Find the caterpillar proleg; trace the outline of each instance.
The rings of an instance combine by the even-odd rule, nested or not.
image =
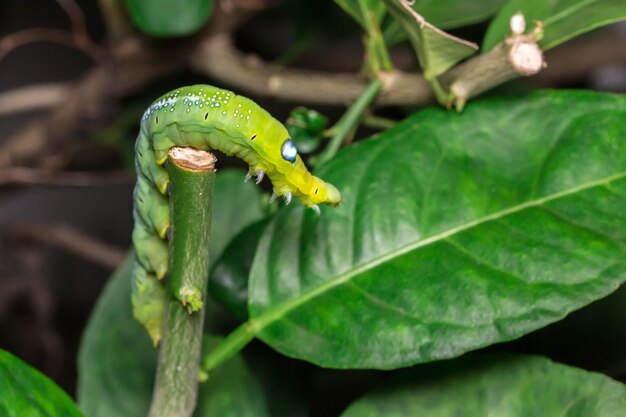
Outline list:
[[[134,316],[147,328],[155,345],[160,337],[159,326],[154,324],[160,320],[160,309],[155,307],[156,299],[146,308],[146,295],[168,271],[168,253],[167,238],[170,228],[170,208],[167,194],[169,180],[167,172],[163,166],[167,159],[167,151],[174,146],[186,146],[204,150],[218,150],[227,155],[237,156],[249,165],[248,177],[255,176],[257,184],[267,176],[273,185],[273,195],[284,197],[288,204],[295,196],[305,205],[319,213],[319,204],[338,205],[341,199],[340,193],[335,187],[312,175],[306,168],[284,126],[263,109],[251,100],[228,91],[207,85],[195,85],[177,89],[166,94],[154,102],[144,113],[135,147],[137,179],[134,195],[134,211],[135,225],[133,234],[136,262],[134,277],[133,300]]]

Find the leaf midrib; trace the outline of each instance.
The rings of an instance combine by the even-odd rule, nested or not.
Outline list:
[[[365,272],[393,259],[417,249],[446,239],[454,235],[495,220],[511,215],[529,208],[535,207],[596,187],[607,185],[612,182],[626,178],[626,170],[600,179],[591,181],[539,198],[501,210],[412,243],[400,247],[377,257],[332,279],[323,282],[306,290],[296,297],[265,311],[255,318],[249,320],[250,326],[257,335],[266,327],[308,301],[315,298]]]

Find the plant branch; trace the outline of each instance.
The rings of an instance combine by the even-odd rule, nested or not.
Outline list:
[[[169,152],[168,167],[170,178],[170,192],[172,231],[170,243],[170,261],[168,286],[174,297],[167,302],[164,314],[163,332],[159,353],[156,377],[149,417],[191,417],[196,404],[200,357],[203,331],[204,308],[192,314],[177,300],[183,298],[190,306],[194,302],[200,302],[195,305],[201,307],[207,288],[209,268],[209,243],[213,190],[215,175],[215,158],[211,153],[190,148],[173,147]],[[193,299],[185,299],[185,295],[193,295]]]
[[[85,35],[68,32],[64,30],[53,28],[34,28],[32,29],[27,29],[4,36],[0,41],[0,60],[16,48],[32,43],[41,42],[49,42],[76,48],[92,58],[95,62],[102,62],[105,58],[107,52]]]
[[[243,53],[235,48],[227,36],[219,36],[210,39],[203,43],[196,52],[190,56],[192,68],[234,88],[260,96],[272,97],[302,103],[345,105],[355,101],[367,86],[368,81],[365,77],[352,73],[334,73],[297,69],[293,68],[280,70],[253,55]],[[434,102],[434,97],[429,86],[419,74],[409,74],[399,71],[382,74],[385,87],[376,103],[380,105],[411,104],[426,105]]]
[[[448,88],[450,99],[449,105],[453,103],[460,112],[468,99],[514,78],[521,76],[530,76],[539,73],[546,65],[543,54],[537,43],[542,36],[542,25],[538,22],[535,29],[528,35],[524,35],[525,25],[524,17],[520,12],[510,19],[511,33],[505,40],[501,42],[492,50],[456,67],[447,77]]]
[[[8,234],[16,238],[46,244],[88,260],[105,268],[112,270],[119,266],[126,256],[125,251],[122,249],[107,243],[103,242],[76,229],[70,226],[64,225],[44,225],[24,224],[22,225],[13,226],[9,229]]]
[[[74,0],[56,0],[59,5],[64,11],[67,15],[70,21],[73,34],[77,36],[88,38],[87,26],[84,14],[82,10]]]
[[[82,187],[97,186],[107,184],[128,184],[132,182],[132,178],[127,170],[123,170],[107,172],[73,171],[64,171],[23,167],[0,167],[0,186],[13,184],[18,185],[41,185]]]
[[[0,93],[0,116],[5,116],[10,114],[43,109],[62,104],[66,98],[71,86],[66,83],[47,83],[16,88]]]

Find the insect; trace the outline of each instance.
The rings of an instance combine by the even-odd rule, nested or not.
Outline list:
[[[255,176],[257,185],[267,176],[273,185],[272,201],[278,196],[283,196],[288,205],[294,196],[319,214],[319,204],[338,205],[342,199],[339,191],[332,185],[311,174],[303,163],[285,127],[262,108],[249,99],[229,91],[206,85],[193,85],[171,91],[155,101],[144,113],[135,147],[136,157],[137,182],[134,193],[134,220],[133,241],[135,249],[136,263],[133,275],[133,297],[134,315],[147,328],[154,342],[158,341],[159,326],[154,324],[160,317],[159,303],[153,302],[146,308],[146,301],[150,294],[160,294],[154,283],[166,276],[168,265],[168,252],[167,241],[170,228],[170,218],[168,192],[169,177],[165,168],[168,150],[174,146],[187,146],[203,150],[214,149],[229,155],[237,156],[250,166],[246,179]]]

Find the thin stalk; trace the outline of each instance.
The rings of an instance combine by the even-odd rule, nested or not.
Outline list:
[[[237,353],[256,337],[256,333],[254,327],[254,321],[251,320],[242,324],[228,335],[225,339],[215,346],[202,360],[201,368],[203,376],[206,378],[214,368]]]
[[[203,332],[204,308],[192,314],[175,298],[180,298],[181,291],[192,290],[201,306],[206,292],[209,268],[209,243],[213,189],[215,174],[215,157],[208,152],[187,148],[172,148],[169,153],[168,170],[170,177],[171,222],[172,226],[170,241],[170,262],[168,286],[173,296],[165,308],[162,341],[160,345],[155,383],[149,417],[190,417],[195,409],[197,396],[199,368]]]
[[[332,158],[338,151],[351,131],[357,127],[363,115],[370,105],[375,101],[383,86],[383,81],[377,78],[371,80],[358,98],[348,109],[334,127],[336,133],[330,140],[328,145],[325,150],[321,153],[317,159],[316,164],[322,164]]]
[[[371,115],[365,115],[363,119],[363,125],[367,126],[367,127],[375,129],[386,130],[391,128],[397,125],[397,121],[383,117],[370,114]]]

